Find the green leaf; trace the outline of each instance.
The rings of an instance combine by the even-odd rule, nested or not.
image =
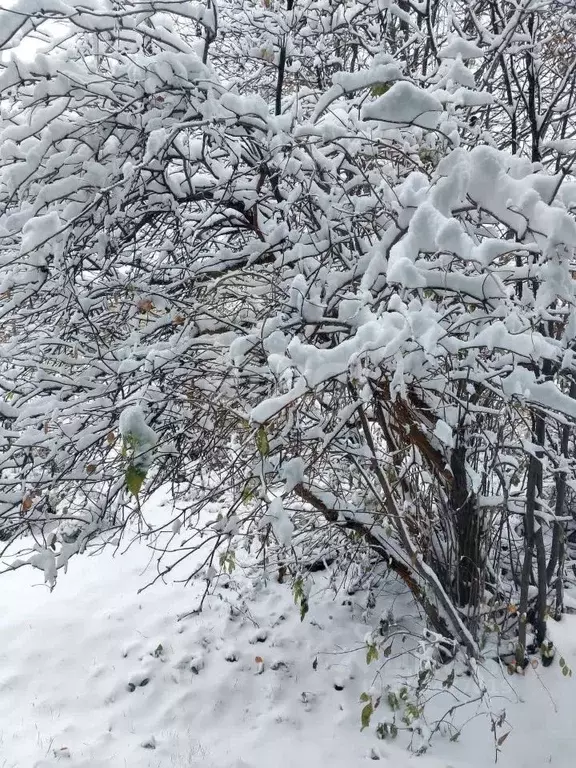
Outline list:
[[[388,92],[391,87],[391,83],[380,83],[373,86],[370,90],[371,95],[375,97],[381,96]]]
[[[262,457],[268,456],[269,452],[269,443],[268,439],[264,425],[261,425],[258,430],[256,437],[256,445],[259,452]]]
[[[398,710],[400,706],[399,701],[397,696],[394,692],[390,691],[388,694],[387,699],[389,705],[392,710],[394,711]]]
[[[146,476],[146,471],[131,464],[127,469],[125,475],[125,483],[127,488],[134,496],[138,496]]]
[[[421,708],[414,704],[409,701],[406,706],[406,710],[409,715],[414,719],[415,719],[421,716],[422,712]]]
[[[566,666],[566,662],[564,658],[562,656],[559,661],[559,665],[560,667],[564,667]]]
[[[379,654],[376,645],[372,644],[368,644],[366,658],[366,663],[369,665],[373,660],[377,660],[379,658]]]
[[[123,458],[127,457],[130,451],[134,450],[138,445],[138,444],[134,437],[130,434],[123,436],[122,443],[122,447],[121,454]]]
[[[368,702],[363,708],[361,714],[361,730],[363,730],[369,726],[371,717],[373,713],[373,706],[371,702]]]
[[[247,503],[253,499],[254,497],[254,491],[247,485],[246,485],[242,492],[241,499],[242,503]]]
[[[387,723],[379,723],[376,729],[376,735],[378,739],[384,740],[388,737],[389,733],[389,728]]]
[[[389,738],[394,739],[398,736],[398,729],[395,723],[386,723],[379,723],[376,729],[376,735],[379,739],[384,740]]]
[[[294,581],[293,586],[293,590],[294,600],[295,604],[299,604],[304,597],[304,584],[302,576],[298,576]]]
[[[368,693],[364,692],[360,694],[360,701],[363,702],[369,702],[371,699]]]
[[[220,567],[229,574],[233,572],[236,566],[235,555],[235,551],[229,551],[220,553],[219,560]]]
[[[299,575],[294,581],[292,589],[293,589],[294,601],[300,608],[300,616],[302,622],[309,609],[309,605],[307,597],[304,590],[304,579]]]

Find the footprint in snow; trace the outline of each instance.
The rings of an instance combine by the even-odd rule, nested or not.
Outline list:
[[[141,742],[141,747],[145,749],[156,749],[157,744],[156,741],[155,737],[153,735]]]
[[[151,679],[149,675],[145,673],[133,675],[127,684],[127,690],[130,692],[134,692],[137,687],[144,687],[148,685]]]
[[[203,655],[198,655],[191,660],[189,666],[190,671],[197,675],[198,675],[203,668],[205,663]]]
[[[268,638],[268,630],[264,628],[260,628],[259,630],[252,635],[249,641],[251,644],[262,643],[266,642]]]
[[[201,652],[196,654],[187,654],[181,657],[179,661],[174,666],[175,669],[180,670],[188,670],[197,675],[204,668],[205,664],[204,656]]]

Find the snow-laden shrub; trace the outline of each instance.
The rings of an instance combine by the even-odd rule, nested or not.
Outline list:
[[[561,611],[567,493],[574,481],[571,432],[574,421],[574,269],[576,184],[571,180],[573,87],[576,68],[550,46],[549,30],[560,18],[567,35],[574,19],[566,8],[526,7],[522,13],[489,4],[477,14],[468,6],[338,2],[268,3],[111,3],[92,0],[78,9],[60,2],[18,3],[0,15],[0,235],[2,464],[0,510],[4,540],[32,532],[37,549],[27,561],[44,568],[51,584],[68,558],[104,530],[121,528],[145,495],[168,482],[187,505],[160,540],[168,565],[208,540],[213,550],[201,569],[230,568],[238,541],[263,547],[284,577],[299,585],[314,563],[339,560],[358,541],[404,580],[438,634],[455,639],[476,657],[489,633],[519,629],[518,663],[525,663],[529,607],[537,645],[543,642],[550,600]],[[225,494],[234,500],[215,517],[212,504]],[[181,525],[190,530],[180,550]]]

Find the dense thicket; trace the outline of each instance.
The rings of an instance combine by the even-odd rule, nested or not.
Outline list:
[[[477,655],[488,633],[518,635],[518,661],[524,663],[531,621],[536,646],[545,641],[547,616],[560,615],[575,475],[573,433],[576,411],[574,281],[576,185],[571,174],[576,153],[576,17],[569,7],[550,2],[329,0],[167,2],[23,0],[0,14],[0,214],[1,430],[0,522],[6,546],[25,531],[34,535],[35,551],[19,560],[43,567],[50,583],[70,556],[106,530],[122,528],[147,494],[168,483],[182,502],[170,526],[155,533],[167,567],[209,541],[202,576],[231,565],[237,543],[264,547],[267,562],[295,580],[322,559],[350,561],[360,549],[397,572],[423,607],[434,629]]]

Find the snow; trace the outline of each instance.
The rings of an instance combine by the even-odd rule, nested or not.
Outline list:
[[[147,470],[153,462],[153,450],[157,443],[158,437],[154,430],[147,424],[144,410],[141,405],[130,405],[122,411],[119,421],[119,430],[125,444],[125,448],[133,451],[134,466],[140,469]]]
[[[504,379],[502,388],[505,394],[511,397],[518,397],[536,405],[545,407],[576,418],[576,405],[573,399],[561,392],[550,382],[537,383],[533,372],[518,367]]]
[[[554,167],[555,153],[572,153],[575,141],[553,102],[537,116],[543,163],[530,162],[530,105],[504,67],[537,51],[517,26],[523,14],[510,7],[497,36],[456,6],[441,8],[436,38],[428,40],[423,1],[402,8],[388,0],[298,5],[288,12],[269,2],[223,4],[152,0],[122,3],[10,0],[15,9],[0,11],[2,343],[2,479],[0,515],[26,530],[26,545],[4,578],[0,619],[0,768],[82,766],[261,768],[298,764],[341,768],[378,760],[385,766],[485,767],[506,738],[501,765],[567,765],[573,755],[572,684],[553,666],[509,678],[467,612],[448,598],[458,593],[451,566],[432,568],[458,538],[453,517],[442,514],[447,487],[442,478],[456,440],[478,451],[465,470],[490,524],[500,524],[495,498],[501,495],[511,514],[524,514],[526,459],[537,451],[529,433],[530,410],[547,412],[544,483],[536,521],[549,536],[554,472],[575,475],[553,419],[573,427],[576,400],[568,394],[576,332],[574,267],[576,184]],[[401,579],[368,561],[367,543],[413,568],[423,599],[439,599],[443,617],[479,662],[453,664],[457,685],[441,686],[450,666],[437,669],[421,730],[378,741],[374,725],[387,711],[386,688],[429,669],[437,649]],[[402,20],[397,63],[368,38],[341,60],[336,37],[377,29],[391,14]],[[403,750],[412,741],[423,748],[435,721],[480,689],[479,711],[455,710],[456,723],[469,722],[458,744],[440,734],[419,762]],[[98,558],[78,555],[105,524],[116,525],[122,510],[147,538],[131,543],[132,528]],[[496,565],[517,558],[497,529],[488,585],[499,601],[515,570]],[[180,484],[181,519],[166,498],[145,506],[139,491],[147,474],[147,489],[167,477]],[[575,621],[569,616],[548,630],[569,664],[576,658]],[[157,570],[157,535],[186,557],[172,569]],[[507,116],[514,110],[520,132],[516,156],[496,148],[508,146]],[[360,730],[360,709],[384,696],[373,724]],[[202,473],[224,467],[209,504]],[[509,718],[491,735],[486,707]],[[489,478],[502,439],[500,484]],[[546,62],[546,92],[554,94],[556,73]],[[388,493],[386,514],[382,515],[374,480]],[[44,50],[18,60],[25,41]],[[420,508],[429,513],[424,528],[413,525]],[[419,431],[431,438],[435,456],[429,456]],[[303,505],[305,483],[316,510]],[[216,546],[206,558],[193,548]],[[477,434],[476,414],[489,428]]]
[[[393,82],[402,78],[402,72],[397,63],[392,62],[388,63],[379,63],[369,69],[356,72],[336,72],[332,79],[333,85],[319,99],[312,117],[314,123],[322,113],[337,99],[343,95],[352,93],[361,89]]]
[[[154,445],[157,440],[156,433],[146,423],[144,411],[141,405],[131,405],[124,409],[120,415],[119,424],[120,433],[125,438],[131,438],[138,444]]]
[[[293,388],[288,392],[278,396],[264,400],[259,405],[252,409],[250,416],[251,420],[256,423],[262,424],[273,417],[289,404],[298,399],[306,390],[306,383],[303,379],[299,379]]]
[[[438,52],[439,59],[455,59],[459,57],[465,60],[478,58],[483,56],[484,52],[474,43],[457,36],[450,36]]]
[[[292,537],[294,530],[294,525],[289,516],[284,508],[282,498],[276,497],[270,502],[265,520],[270,522],[275,537],[279,544],[284,547],[289,547],[292,541]]]
[[[0,734],[3,768],[104,768],[112,765],[133,768],[291,768],[295,765],[346,768],[378,762],[384,768],[483,768],[493,763],[493,743],[488,720],[474,717],[455,744],[440,737],[423,758],[405,752],[401,741],[378,741],[372,729],[360,730],[360,693],[377,689],[377,665],[366,666],[366,639],[373,631],[360,594],[335,596],[327,589],[325,576],[316,574],[310,594],[310,612],[302,623],[289,587],[271,578],[264,582],[237,571],[219,586],[202,613],[194,613],[203,590],[202,582],[185,589],[181,584],[157,582],[142,592],[138,590],[157,575],[146,546],[138,542],[124,552],[109,549],[97,556],[77,558],[51,594],[38,584],[36,572],[25,568],[3,575],[0,663]],[[479,664],[479,671],[495,704],[506,709],[509,735],[497,762],[504,768],[572,768],[576,738],[572,726],[573,678],[563,678],[558,665],[511,678],[494,666]],[[552,627],[554,642],[571,667],[576,661],[576,621],[571,615]],[[381,602],[373,621],[392,608],[399,617],[406,608],[398,585],[389,585],[388,604]],[[157,498],[149,519],[160,520],[162,500]],[[400,663],[406,674],[413,674],[410,654]]]
[[[483,91],[476,91],[465,88],[458,88],[452,95],[452,99],[454,103],[460,106],[469,107],[488,105],[492,104],[494,101],[494,97],[491,93]]]
[[[443,420],[439,419],[435,425],[434,434],[440,440],[446,445],[450,447],[454,447],[454,438],[452,428]]]
[[[396,82],[384,95],[379,97],[374,101],[365,105],[362,110],[362,119],[367,120],[377,120],[385,127],[393,128],[403,125],[413,125],[432,130],[437,127],[442,111],[442,105],[434,96],[408,82]]]
[[[544,150],[548,148],[555,150],[560,154],[570,154],[576,151],[576,139],[562,139],[560,140],[546,142],[543,146]]]
[[[22,228],[21,254],[25,254],[30,252],[47,241],[57,233],[63,225],[56,211],[51,213],[33,218],[26,222]]]
[[[298,483],[303,482],[305,473],[305,463],[301,457],[295,457],[283,463],[281,469],[281,477],[286,483],[284,491],[286,493],[290,493]]]

